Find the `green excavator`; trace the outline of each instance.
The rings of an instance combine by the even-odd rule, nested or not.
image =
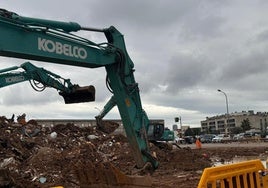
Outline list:
[[[87,86],[81,87],[75,83],[75,85],[71,83],[70,79],[65,79],[58,75],[41,67],[37,67],[29,62],[25,62],[20,66],[15,66],[3,69],[0,70],[0,88],[26,81],[29,81],[33,89],[39,92],[43,91],[47,87],[55,88],[59,91],[59,95],[63,97],[66,104],[75,103],[95,101],[95,90],[94,86]],[[19,69],[23,69],[23,71],[18,71]]]
[[[106,78],[107,87],[112,94],[111,100],[107,104],[114,102],[118,108],[134,158],[138,168],[142,168],[146,163],[150,163],[153,168],[157,168],[158,163],[151,154],[149,149],[147,135],[149,120],[142,107],[139,92],[138,84],[135,80],[134,75],[134,65],[127,52],[123,36],[116,28],[112,26],[104,29],[100,29],[80,26],[78,23],[70,22],[64,22],[19,16],[18,14],[0,8],[0,55],[3,56],[27,59],[80,67],[93,68],[104,67],[107,73]],[[84,30],[94,32],[103,32],[108,41],[98,44],[87,39],[74,34],[74,32]]]
[[[89,86],[80,87],[79,85],[71,83],[70,79],[63,78],[59,75],[45,69],[41,67],[38,67],[29,62],[25,62],[19,66],[13,66],[8,68],[0,69],[0,88],[20,83],[25,81],[29,81],[32,88],[36,91],[40,92],[48,87],[53,88],[59,91],[59,95],[63,97],[65,104],[78,103],[95,101],[95,87],[91,85]],[[156,145],[159,142],[163,142],[174,141],[174,132],[166,128],[163,123],[155,122],[150,121],[147,134],[148,136],[148,140]],[[109,126],[113,126],[114,122],[104,121],[102,120],[105,115],[115,106],[115,102],[113,97],[104,107],[103,111],[101,111],[99,115],[95,117],[100,130],[103,123],[107,123]],[[24,71],[17,71],[21,69]],[[106,133],[113,132],[110,131]],[[109,130],[113,130],[112,128]]]
[[[118,108],[131,150],[138,169],[143,169],[147,167],[155,169],[159,166],[158,162],[150,150],[149,145],[148,133],[150,125],[147,115],[143,109],[140,97],[138,84],[135,80],[134,73],[134,65],[127,52],[123,35],[113,26],[102,29],[81,26],[77,23],[71,22],[65,22],[26,17],[21,16],[13,12],[4,9],[0,9],[0,56],[26,59],[58,64],[89,68],[98,68],[103,67],[106,71],[106,85],[112,96],[105,106],[104,112],[101,116],[97,116],[97,120],[101,119],[114,105]],[[99,32],[104,34],[107,40],[101,43],[96,43],[78,35],[77,32],[82,30],[92,32]],[[65,103],[80,102],[80,98],[77,102],[77,97],[73,97],[73,90],[80,90],[72,86],[70,91],[65,91],[66,87],[60,94],[65,98]],[[94,98],[91,92],[90,93],[83,102],[90,101]],[[152,134],[157,136],[160,129],[154,128]],[[124,177],[120,179],[124,182],[133,182],[132,180]],[[9,80],[23,79],[19,75]]]

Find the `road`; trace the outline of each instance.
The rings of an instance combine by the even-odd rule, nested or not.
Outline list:
[[[247,142],[249,143],[245,142],[232,142],[230,143],[204,143],[202,144],[202,148],[211,148],[228,147],[268,147],[268,142]],[[184,147],[191,147],[189,148],[194,149],[196,148],[195,144],[180,144],[179,146],[183,148]]]

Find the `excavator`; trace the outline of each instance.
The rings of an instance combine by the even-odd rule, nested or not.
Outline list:
[[[138,84],[135,80],[134,73],[134,64],[129,56],[127,52],[123,35],[113,26],[104,29],[84,27],[74,22],[65,22],[35,18],[25,17],[4,9],[0,9],[0,55],[7,57],[26,59],[58,64],[89,68],[105,68],[106,72],[106,85],[112,96],[105,106],[103,113],[96,120],[100,120],[112,107],[117,106],[119,111],[129,144],[138,169],[155,169],[160,165],[150,151],[148,138],[149,120],[147,114],[143,109],[140,97]],[[107,41],[100,43],[96,43],[78,35],[74,32],[83,31],[91,32],[99,32],[105,35]],[[65,98],[67,103],[77,102],[69,92],[64,91],[60,94]],[[122,184],[135,181],[128,177],[123,176],[121,179]],[[92,93],[86,100],[92,101],[94,97]],[[13,79],[23,79],[18,76]],[[158,131],[160,129],[152,129]],[[157,135],[157,131],[153,134]]]
[[[135,80],[134,73],[134,64],[128,54],[126,48],[123,35],[113,26],[104,29],[87,27],[83,27],[77,23],[73,22],[65,22],[35,18],[25,17],[4,9],[0,9],[0,56],[26,59],[58,64],[89,68],[105,68],[106,72],[106,85],[112,96],[96,119],[99,123],[105,115],[115,106],[118,108],[132,153],[138,169],[150,168],[155,169],[158,167],[159,163],[150,151],[149,144],[149,140],[161,137],[161,134],[164,130],[162,125],[151,125],[147,115],[143,109],[140,97],[138,84]],[[253,160],[235,164],[225,165],[218,167],[213,167],[205,169],[199,183],[198,188],[219,187],[268,187],[268,182],[267,169],[265,169],[259,160]],[[91,87],[82,88],[70,84],[68,80],[64,80],[68,86],[58,85],[60,88],[51,85],[55,80],[44,83],[61,91],[60,95],[64,97],[66,103],[94,101],[95,90]],[[113,178],[113,182],[112,187],[151,187],[152,182],[148,178],[136,177],[131,177],[123,174],[116,168],[112,166],[105,166],[105,172],[109,181]],[[1,87],[10,84],[32,79],[38,82],[44,82],[37,77],[41,75],[29,74],[34,77],[28,77],[28,73],[18,73],[1,81]],[[98,32],[104,34],[107,40],[102,43],[96,43],[74,33],[82,30],[90,32]],[[45,74],[40,74],[46,77],[56,76],[50,72],[45,71]],[[87,178],[82,187],[89,187],[87,181],[93,179]],[[18,68],[17,66],[3,71],[3,72]],[[80,97],[76,91],[82,89]],[[26,67],[30,64],[26,63],[20,68]],[[104,187],[110,187],[107,182]],[[97,185],[92,187],[101,187]]]
[[[35,91],[40,92],[44,90],[48,87],[54,88],[58,90],[60,95],[63,97],[65,104],[77,103],[86,102],[90,102],[95,100],[95,88],[93,85],[81,87],[77,84],[73,85],[70,81],[70,79],[65,79],[58,75],[41,67],[38,67],[29,62],[25,62],[19,66],[14,66],[4,69],[0,69],[0,88],[20,83],[20,82],[29,81],[31,86]],[[148,128],[148,140],[156,145],[160,145],[157,143],[163,141],[163,142],[174,141],[174,132],[164,127],[164,124],[155,122],[151,123],[151,121]],[[111,103],[113,99],[107,104],[106,104],[102,112],[96,117],[97,123],[100,128],[105,122],[109,126],[113,126],[114,122],[104,121],[102,119],[113,106],[114,108],[115,102]],[[19,69],[23,69],[25,71],[16,71]],[[111,127],[110,130],[114,130]],[[106,133],[110,133],[110,131]]]
[[[26,62],[19,66],[14,66],[0,70],[0,88],[20,83],[25,81],[29,81],[31,86],[35,91],[40,92],[44,90],[48,87],[54,88],[58,90],[60,95],[64,98],[65,104],[76,103],[95,101],[95,86],[89,86],[81,87],[77,84],[73,85],[70,81],[70,79],[65,79],[58,75],[45,69],[40,67],[37,67],[30,62]],[[26,125],[25,113],[17,118],[18,123],[22,125]],[[22,69],[25,71],[18,71],[18,69]]]
[[[86,102],[90,102],[95,100],[95,87],[91,85],[89,86],[80,87],[79,85],[73,85],[69,79],[65,79],[58,75],[41,67],[38,67],[29,62],[25,62],[19,66],[14,66],[4,69],[0,69],[0,88],[16,84],[27,81],[29,81],[33,89],[38,92],[44,91],[48,87],[54,88],[59,91],[59,95],[61,95],[64,99],[65,104]],[[172,144],[168,144],[169,141],[174,141],[174,132],[164,127],[164,124],[158,122],[150,121],[147,134],[149,142],[162,149],[172,149]],[[115,106],[115,102],[110,103],[113,99],[105,106],[103,110],[99,115],[95,117],[97,121],[97,128],[106,133],[110,133],[114,131],[119,125],[114,122],[101,120],[107,113],[111,108]],[[17,117],[17,122],[23,126],[27,124],[25,116],[25,113]],[[23,71],[18,71],[19,69],[23,69]],[[32,134],[24,133],[30,136]]]
[[[81,87],[78,85],[73,85],[70,81],[70,79],[65,79],[58,75],[45,69],[40,67],[36,67],[36,66],[29,62],[25,62],[20,66],[15,66],[3,69],[0,70],[0,88],[26,81],[29,81],[31,85],[34,90],[39,92],[43,91],[47,87],[51,87],[59,90],[59,94],[64,98],[65,104],[85,102],[95,101],[95,90],[94,86],[89,86]],[[19,69],[23,69],[25,71],[15,71]]]

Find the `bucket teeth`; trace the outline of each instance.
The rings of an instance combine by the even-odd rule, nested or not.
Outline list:
[[[109,162],[98,163],[86,162],[82,164],[81,162],[78,162],[75,169],[74,174],[78,177],[79,183],[81,187],[87,187],[100,188],[98,187],[107,188],[122,188],[120,187],[129,188],[148,188],[152,187],[152,180],[151,176],[147,175],[145,176],[131,175],[127,175],[125,174],[112,164]]]

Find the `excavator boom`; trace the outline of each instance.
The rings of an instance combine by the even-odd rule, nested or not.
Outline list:
[[[88,40],[67,32],[65,30],[72,31],[74,26],[78,26],[79,24],[71,22],[70,23],[53,21],[31,18],[21,17],[14,13],[1,9],[0,10],[0,20],[1,36],[7,36],[0,38],[0,55],[4,56],[13,57],[36,60],[77,66],[94,68],[103,66],[114,63],[116,57],[115,48],[107,43],[101,44],[96,44]]]

